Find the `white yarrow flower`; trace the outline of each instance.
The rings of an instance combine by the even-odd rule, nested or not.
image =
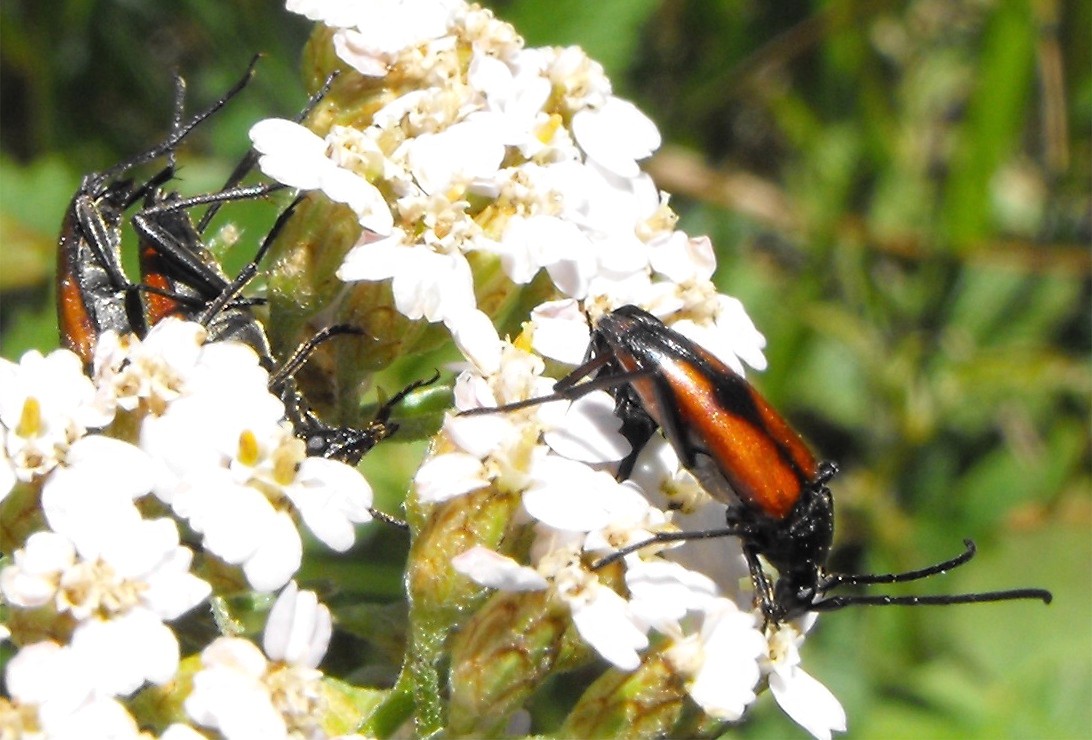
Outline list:
[[[673,646],[668,649],[666,657],[681,674],[688,677],[687,687],[690,695],[710,716],[735,722],[755,699],[754,688],[760,678],[759,659],[765,654],[766,641],[756,626],[754,615],[739,611],[733,603],[724,599],[718,599],[705,606],[700,633],[687,636],[677,635]]]
[[[0,727],[5,737],[42,738],[52,740],[77,740],[91,736],[135,740],[142,737],[135,721],[123,705],[111,696],[98,690],[97,666],[86,662],[71,649],[49,640],[26,645],[8,661],[5,671],[5,685],[12,704],[3,708],[4,700],[0,700]]]
[[[809,622],[759,626],[737,540],[718,546],[719,567],[700,562],[688,544],[657,542],[605,565],[601,559],[678,527],[724,527],[724,504],[712,502],[659,434],[635,453],[618,412],[618,389],[598,381],[594,392],[555,390],[554,362],[579,367],[601,348],[587,346],[597,318],[626,304],[641,306],[721,359],[733,372],[765,367],[764,340],[737,299],[718,293],[712,279],[716,260],[710,241],[676,229],[677,215],[641,165],[662,143],[657,127],[636,105],[616,97],[601,66],[576,47],[529,49],[510,25],[460,0],[288,0],[287,8],[330,27],[325,38],[342,72],[330,100],[359,87],[362,106],[351,116],[323,116],[323,136],[283,118],[260,121],[249,130],[263,172],[274,180],[345,206],[323,211],[348,220],[350,248],[335,273],[346,285],[332,292],[326,320],[369,291],[387,296],[394,309],[410,320],[443,324],[463,358],[453,394],[458,411],[532,402],[511,412],[447,417],[434,451],[413,479],[418,504],[438,509],[467,494],[486,490],[520,498],[506,541],[522,561],[480,546],[454,557],[453,569],[487,588],[539,593],[569,614],[579,637],[617,670],[637,670],[650,646],[709,717],[736,722],[754,701],[763,674],[783,711],[819,739],[846,728],[838,699],[800,668],[799,648]],[[28,353],[18,364],[0,360],[0,502],[15,487],[50,529],[17,533],[10,562],[0,571],[0,592],[11,613],[11,640],[19,646],[4,676],[21,735],[138,737],[139,729],[122,701],[148,683],[167,685],[178,678],[180,642],[168,624],[209,598],[213,587],[190,572],[195,553],[180,544],[179,528],[200,541],[201,565],[227,582],[240,572],[253,591],[282,590],[268,616],[261,648],[239,637],[221,637],[204,648],[183,706],[194,726],[226,738],[319,738],[333,713],[319,666],[334,634],[330,610],[292,580],[305,558],[300,523],[336,553],[353,547],[357,525],[371,520],[372,489],[356,469],[335,460],[310,457],[269,385],[272,359],[237,341],[208,342],[208,328],[174,318],[160,321],[140,337],[104,332],[97,344],[90,378],[72,352]],[[39,618],[41,634],[66,636],[67,644],[26,640],[26,630]],[[162,737],[183,740],[202,736],[192,727],[176,722]],[[541,301],[521,328],[513,309]],[[501,338],[501,320],[519,336]],[[353,285],[383,281],[379,290]]]
[[[7,471],[3,478],[29,481],[44,476],[64,460],[70,446],[90,429],[105,426],[113,417],[113,399],[103,399],[91,381],[83,372],[79,358],[69,350],[57,350],[45,356],[36,351],[28,351],[17,364],[0,357],[0,432]],[[10,491],[10,486],[5,490],[0,489],[0,500]]]
[[[97,688],[111,695],[129,695],[147,681],[164,684],[177,670],[179,658],[178,638],[163,622],[175,619],[207,599],[211,586],[189,572],[193,553],[179,545],[178,532],[173,519],[144,520],[132,507],[115,511],[115,519],[98,518],[94,527],[83,524],[69,531],[32,533],[24,548],[15,552],[14,563],[0,572],[0,589],[8,603],[25,608],[50,606],[59,613],[67,613],[76,621],[70,648],[84,664],[96,666]]]
[[[110,530],[118,517],[129,519],[135,512],[133,502],[150,491],[153,485],[155,470],[153,462],[145,452],[126,442],[101,435],[89,435],[74,442],[66,453],[62,464],[55,468],[43,485],[41,503],[43,511],[51,528],[74,537],[79,533],[86,537],[97,537],[99,532]]]
[[[240,565],[252,586],[265,591],[279,589],[296,573],[302,560],[302,543],[293,512],[327,545],[342,553],[355,541],[355,525],[371,521],[372,489],[358,471],[341,462],[306,456],[306,446],[283,420],[284,404],[267,390],[268,376],[252,350],[241,343],[224,341],[202,345],[189,363],[178,395],[157,414],[146,418],[141,428],[141,447],[157,462],[153,492],[202,536],[205,549],[231,564]]]
[[[833,732],[844,732],[846,728],[846,714],[840,703],[830,690],[802,669],[799,648],[805,634],[815,622],[816,614],[812,613],[798,620],[769,627],[769,652],[764,664],[764,670],[768,675],[770,690],[782,710],[794,721],[819,740],[830,740]]]
[[[193,676],[193,690],[185,702],[186,713],[198,724],[218,731],[231,740],[249,738],[320,737],[319,721],[324,709],[321,687],[322,673],[315,668],[325,653],[331,633],[331,619],[328,609],[319,603],[313,591],[300,591],[293,582],[279,596],[269,615],[264,639],[265,655],[252,642],[239,638],[220,637],[201,653],[202,668]]]
[[[261,155],[257,164],[266,175],[287,185],[304,190],[319,190],[333,201],[346,204],[353,210],[362,226],[375,233],[383,235],[389,234],[393,223],[390,210],[379,190],[364,177],[350,169],[340,165],[328,154],[333,148],[335,157],[338,131],[333,131],[326,141],[299,124],[283,119],[266,119],[255,124],[250,131],[250,137],[256,149]]]
[[[558,550],[542,560],[537,570],[520,565],[510,558],[481,547],[474,547],[453,559],[454,568],[482,585],[513,591],[550,590],[552,594],[570,608],[574,624],[583,639],[606,660],[623,670],[634,670],[640,662],[639,652],[648,646],[647,630],[634,617],[625,599],[600,582],[597,576],[573,562],[572,554]]]

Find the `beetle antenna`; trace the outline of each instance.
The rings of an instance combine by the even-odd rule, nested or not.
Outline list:
[[[97,174],[97,181],[104,182],[120,176],[125,172],[145,163],[171,153],[181,140],[187,136],[196,126],[223,107],[248,84],[253,75],[258,59],[257,55],[252,58],[244,74],[227,92],[205,109],[184,123],[179,123],[180,116],[178,111],[173,114],[171,130],[169,134],[162,142],[148,150]],[[181,95],[176,87],[176,100]],[[184,82],[179,85],[184,93]]]
[[[654,375],[654,371],[648,370],[637,371],[615,374],[598,377],[591,380],[573,385],[561,386],[559,382],[554,393],[498,406],[474,408],[459,412],[458,416],[471,416],[513,411],[550,402],[565,400],[573,401],[597,390],[604,390],[616,387],[627,383]]]
[[[920,596],[866,595],[852,595],[831,597],[812,604],[807,607],[807,611],[831,611],[855,605],[882,606],[919,606],[998,602],[1004,601],[1033,599],[1040,600],[1045,604],[1051,604],[1053,597],[1052,592],[1043,589],[1026,588],[1001,591],[948,595]]]
[[[591,570],[598,570],[620,560],[626,556],[652,545],[673,542],[719,538],[733,536],[745,536],[749,530],[741,526],[734,526],[725,528],[708,530],[673,532],[659,532],[640,542],[622,547],[590,565]]]
[[[258,163],[259,155],[252,147],[235,167],[220,190],[229,190],[238,185],[254,167]],[[319,104],[329,91],[340,72],[336,69],[326,79],[318,91],[309,98],[305,106],[293,120],[301,124]],[[197,233],[204,233],[209,223],[218,211],[221,204],[214,201],[202,216],[196,227]]]
[[[964,539],[965,551],[958,556],[925,568],[901,573],[879,574],[832,574],[827,577],[824,584],[824,590],[829,590],[839,586],[846,585],[885,584],[913,581],[922,579],[948,571],[961,566],[970,561],[976,555],[976,545],[971,539]]]
[[[890,605],[917,606],[992,602],[1028,599],[1038,599],[1049,605],[1053,598],[1051,592],[1043,589],[1025,588],[1002,591],[930,596],[856,595],[833,596],[814,603],[807,608],[811,611],[831,611],[854,605],[886,606]],[[843,585],[887,584],[914,581],[941,574],[966,564],[976,555],[976,545],[971,539],[965,539],[964,543],[965,551],[958,556],[925,568],[901,573],[879,574],[833,574],[825,578],[822,588],[823,593]]]

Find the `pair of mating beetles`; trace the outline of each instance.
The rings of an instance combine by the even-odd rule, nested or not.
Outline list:
[[[269,389],[285,403],[286,415],[311,456],[321,456],[355,465],[365,452],[397,429],[389,419],[393,407],[413,390],[432,381],[413,383],[382,404],[373,421],[363,428],[329,425],[317,416],[297,390],[293,376],[319,344],[339,334],[360,332],[340,324],[320,331],[277,367],[264,327],[251,310],[255,302],[239,295],[257,272],[259,264],[292,213],[298,200],[281,213],[253,258],[234,279],[228,277],[200,236],[218,207],[226,202],[262,197],[282,186],[236,187],[257,161],[253,152],[244,157],[220,192],[185,199],[160,188],[173,178],[175,150],[185,137],[243,89],[253,74],[253,61],[243,77],[213,104],[184,123],[182,111],[185,86],[180,77],[176,82],[175,117],[171,132],[161,143],[111,168],[84,177],[69,206],[62,225],[57,254],[57,306],[61,342],[91,367],[96,340],[107,330],[142,335],[168,315],[196,321],[207,327],[210,340],[236,339],[251,346],[270,375]],[[123,271],[121,253],[122,227],[128,211],[142,201],[142,205],[129,219],[139,239],[140,284],[131,282]],[[165,158],[166,166],[139,186],[124,175],[136,167]],[[329,81],[296,118],[303,120],[328,90]],[[210,207],[195,226],[188,212],[201,205]]]

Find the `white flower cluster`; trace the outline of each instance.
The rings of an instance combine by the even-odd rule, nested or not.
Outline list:
[[[270,592],[287,584],[300,566],[302,548],[297,517],[330,547],[343,552],[354,542],[353,524],[370,520],[371,489],[358,471],[342,463],[307,457],[284,417],[283,403],[267,391],[268,375],[249,346],[234,342],[206,343],[203,326],[170,318],[156,325],[144,340],[105,332],[96,345],[93,378],[85,375],[77,356],[66,350],[27,353],[18,364],[0,358],[0,505],[4,506],[5,540],[16,545],[11,562],[0,571],[0,594],[7,613],[6,634],[21,647],[4,674],[12,703],[0,702],[0,734],[30,737],[83,738],[91,727],[102,737],[137,737],[137,725],[121,702],[148,683],[163,685],[177,678],[180,659],[179,640],[169,624],[209,599],[212,587],[192,571],[195,551],[181,543],[180,530],[200,547],[201,557],[240,567],[251,589]],[[267,653],[281,662],[314,670],[330,636],[329,613],[290,586],[280,598],[291,606],[275,607],[271,620],[294,608],[296,629],[305,619],[319,620],[313,640],[294,639],[294,651],[309,645],[306,654],[288,655],[267,640]],[[228,721],[205,695],[218,659],[207,656],[186,709],[195,722],[214,728]],[[282,716],[271,704],[267,716]],[[171,735],[185,737],[181,725]]]
[[[353,209],[363,232],[337,273],[345,282],[391,280],[397,309],[408,318],[446,323],[465,355],[494,367],[499,344],[495,330],[476,305],[469,253],[498,255],[506,275],[516,284],[526,284],[545,269],[560,295],[578,300],[594,315],[629,302],[674,319],[674,328],[735,363],[738,354],[754,366],[762,366],[761,339],[736,300],[717,294],[710,281],[715,261],[707,238],[692,239],[673,229],[676,217],[637,162],[660,146],[656,126],[631,103],[614,96],[601,67],[579,49],[525,48],[512,27],[495,19],[489,11],[454,0],[424,0],[359,3],[317,0],[290,0],[287,7],[336,28],[332,40],[342,62],[363,75],[399,79],[401,92],[376,111],[366,127],[333,126],[324,138],[293,122],[272,118],[255,124],[250,133],[264,173],[289,186],[317,191]]]
[[[503,414],[448,417],[443,432],[451,449],[426,460],[415,479],[419,499],[438,503],[485,488],[520,493],[523,514],[534,530],[527,564],[479,545],[456,557],[453,567],[482,585],[509,591],[546,590],[570,609],[575,629],[603,658],[622,670],[637,670],[654,631],[670,642],[663,654],[685,682],[692,698],[712,717],[737,721],[756,697],[754,691],[761,677],[768,676],[772,693],[788,715],[821,739],[845,727],[845,715],[835,696],[801,669],[798,648],[815,615],[762,629],[763,617],[755,605],[739,543],[734,538],[703,543],[705,547],[658,546],[623,558],[625,597],[604,581],[594,562],[620,548],[645,541],[656,531],[716,529],[724,526],[724,507],[708,498],[664,438],[655,437],[639,454],[632,478],[619,483],[609,471],[630,449],[621,435],[612,397],[598,390],[572,402],[554,401]],[[506,344],[498,372],[488,375],[475,368],[462,374],[456,384],[456,408],[463,410],[506,404],[547,394],[555,381],[541,376],[543,361],[531,353]]]
[[[263,651],[240,637],[221,637],[201,651],[182,704],[189,724],[172,724],[162,738],[200,738],[194,727],[234,737],[323,737],[320,661],[331,638],[331,613],[291,580],[302,564],[301,521],[322,542],[341,553],[353,545],[355,524],[370,521],[371,488],[353,467],[306,455],[251,348],[233,342],[206,343],[202,326],[167,319],[141,339],[105,333],[97,345],[92,378],[69,351],[0,362],[0,503],[13,557],[0,573],[8,636],[20,648],[5,670],[9,699],[0,699],[0,735],[35,737],[141,736],[124,700],[148,684],[164,685],[179,677],[180,647],[170,624],[208,599],[213,587],[194,572],[194,560],[206,560],[253,591],[283,590],[268,618]],[[362,233],[337,273],[346,282],[390,280],[396,309],[409,318],[444,323],[467,361],[454,389],[458,411],[491,407],[549,395],[557,378],[545,376],[547,361],[575,366],[586,356],[591,321],[625,304],[642,306],[740,371],[764,368],[763,339],[737,299],[718,293],[711,281],[716,261],[710,241],[675,229],[676,216],[638,164],[661,144],[656,126],[632,104],[615,96],[601,67],[576,48],[526,48],[511,26],[460,0],[287,0],[288,9],[329,26],[332,47],[345,67],[375,83],[377,103],[359,128],[335,124],[323,137],[280,118],[259,122],[250,131],[263,173],[291,187],[320,192],[353,213]],[[476,546],[455,557],[452,567],[478,583],[502,591],[542,591],[570,613],[577,633],[606,661],[621,670],[637,671],[654,649],[710,717],[740,719],[764,677],[784,711],[819,739],[846,728],[837,698],[800,668],[799,646],[813,619],[762,626],[737,541],[646,549],[605,570],[593,568],[596,559],[662,531],[723,526],[724,516],[659,436],[641,450],[629,481],[616,480],[618,462],[631,453],[609,392],[598,391],[573,402],[552,402],[502,414],[447,417],[435,453],[415,475],[417,501],[437,507],[484,488],[518,494],[529,547],[504,553]],[[513,284],[552,284],[553,295],[534,309],[516,341],[502,339],[475,297],[474,270],[479,258],[497,261]]]
[[[201,726],[217,730],[228,738],[326,738],[319,724],[323,702],[320,680],[323,674],[316,668],[325,654],[332,634],[332,622],[329,610],[319,602],[312,591],[299,591],[294,581],[284,589],[270,612],[263,638],[264,653],[248,640],[231,637],[219,637],[201,653],[202,669],[194,676],[192,692],[185,701],[186,712]]]
[[[333,126],[323,138],[290,121],[271,119],[255,125],[250,132],[264,173],[292,187],[319,191],[355,212],[362,234],[337,273],[345,282],[391,280],[396,307],[405,317],[445,323],[469,364],[455,386],[458,410],[495,406],[548,394],[556,378],[543,378],[544,358],[572,365],[584,358],[589,339],[588,321],[627,303],[642,306],[743,373],[745,364],[762,370],[764,341],[737,299],[718,293],[711,280],[716,261],[709,240],[675,230],[676,217],[638,163],[661,144],[656,126],[632,104],[615,96],[601,67],[576,48],[526,48],[514,30],[481,8],[456,0],[288,0],[288,8],[329,26],[339,61],[366,78],[396,80],[364,126]],[[415,489],[421,502],[439,503],[488,487],[521,494],[523,513],[535,532],[528,565],[479,546],[457,557],[454,567],[483,585],[515,591],[547,589],[570,608],[577,631],[605,660],[626,671],[639,667],[652,630],[673,643],[666,654],[698,703],[712,716],[735,721],[744,713],[763,674],[786,711],[818,738],[844,728],[845,714],[832,694],[800,670],[795,646],[805,629],[797,624],[772,625],[764,633],[750,593],[737,585],[745,570],[737,543],[720,541],[718,572],[734,576],[717,582],[700,570],[649,552],[624,558],[625,597],[587,565],[593,558],[675,525],[662,496],[696,517],[723,517],[723,507],[710,502],[665,444],[652,444],[642,453],[632,480],[619,483],[611,466],[630,452],[607,392],[596,392],[573,403],[546,403],[513,413],[447,418],[442,432],[449,442],[417,472]],[[554,299],[537,306],[516,345],[502,340],[475,301],[470,253],[494,254],[513,283],[527,284],[544,269],[555,289]]]

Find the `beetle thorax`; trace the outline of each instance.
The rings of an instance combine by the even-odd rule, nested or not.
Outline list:
[[[779,575],[775,588],[775,603],[786,612],[781,618],[788,618],[804,611],[821,594],[823,575],[833,539],[833,501],[830,491],[825,485],[818,483],[807,488],[787,520],[769,523],[755,540],[759,553],[778,570]]]

